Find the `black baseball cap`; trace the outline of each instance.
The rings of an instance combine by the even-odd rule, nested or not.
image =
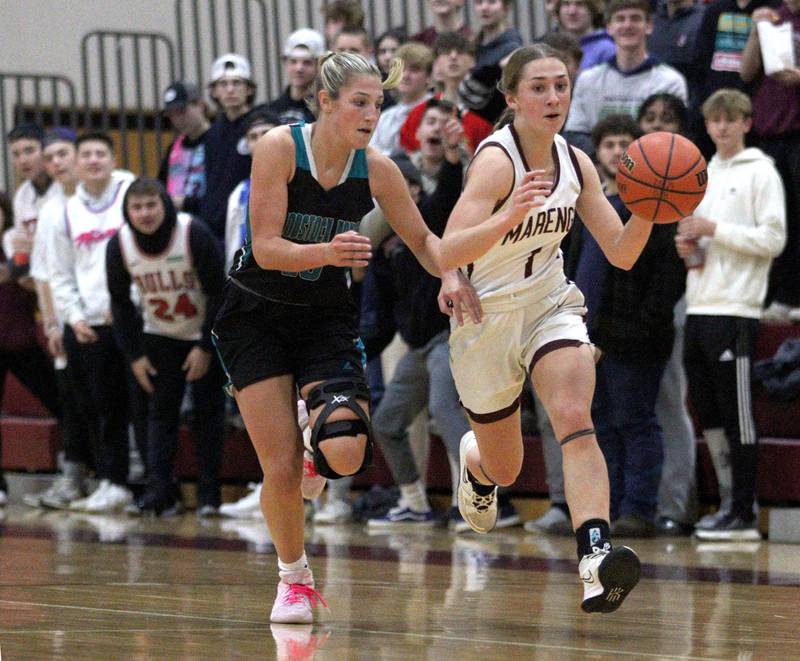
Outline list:
[[[187,104],[199,101],[201,98],[198,88],[194,84],[177,81],[169,86],[165,91],[163,97],[163,112],[171,110],[184,108]]]

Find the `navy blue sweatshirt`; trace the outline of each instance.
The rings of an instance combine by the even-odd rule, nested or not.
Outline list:
[[[235,187],[250,175],[251,157],[247,152],[244,137],[248,112],[233,121],[228,120],[224,113],[220,112],[204,136],[206,152],[206,191],[199,204],[199,215],[222,247],[224,239],[228,198]]]

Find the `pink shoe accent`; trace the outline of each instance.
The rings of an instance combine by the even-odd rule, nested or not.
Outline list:
[[[323,598],[314,588],[309,585],[298,583],[288,584],[289,588],[283,599],[288,603],[302,603],[303,599],[308,599],[312,608],[317,606],[320,602],[324,608],[328,608],[326,603]]]
[[[271,622],[280,623],[309,624],[313,619],[312,609],[320,604],[327,609],[327,604],[319,593],[314,589],[313,584],[297,583],[287,583],[281,580],[278,585],[277,596],[271,614]]]
[[[301,483],[301,492],[304,499],[311,500],[318,498],[324,489],[327,479],[316,472],[312,455],[306,449],[303,456],[303,473]]]

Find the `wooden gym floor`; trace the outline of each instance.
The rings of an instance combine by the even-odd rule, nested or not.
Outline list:
[[[319,589],[331,610],[320,610],[313,626],[270,626],[268,618],[276,583],[276,560],[264,525],[260,522],[200,521],[192,514],[166,521],[34,511],[14,504],[6,508],[0,530],[0,651],[3,659],[453,659],[735,659],[739,661],[800,658],[800,550],[797,546],[762,543],[702,545],[685,538],[648,540],[633,544],[643,560],[643,580],[616,615],[583,615],[573,540],[533,535],[518,527],[484,536],[450,534],[444,528],[372,535],[359,525],[308,528],[308,548]]]

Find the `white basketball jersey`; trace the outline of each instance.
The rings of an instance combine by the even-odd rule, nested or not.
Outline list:
[[[137,245],[132,228],[126,224],[119,231],[119,241],[124,262],[133,282],[141,297],[145,333],[168,337],[181,340],[194,341],[201,339],[206,307],[206,298],[197,279],[192,260],[189,238],[191,216],[179,212],[170,243],[163,253],[153,255],[142,252]]]
[[[532,210],[520,224],[513,228],[486,253],[467,268],[469,278],[481,298],[520,293],[535,284],[537,289],[551,284],[553,289],[565,281],[560,243],[572,226],[576,211],[575,206],[582,187],[582,178],[576,157],[562,137],[556,134],[553,146],[553,156],[555,171],[552,191],[544,206]],[[491,145],[499,146],[510,159],[514,168],[513,192],[529,168],[526,162],[513,124],[509,124],[486,138],[479,146],[477,151]],[[495,211],[500,212],[511,204],[510,194]],[[478,176],[484,173],[474,172]]]

